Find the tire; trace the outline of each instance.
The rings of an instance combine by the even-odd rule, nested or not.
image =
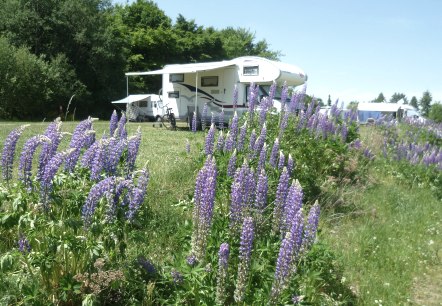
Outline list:
[[[161,121],[164,127],[168,129],[171,127],[171,123],[169,121],[167,113],[165,116],[164,114],[161,118]]]
[[[176,119],[173,113],[170,116],[170,120],[171,128],[172,130],[176,130]]]

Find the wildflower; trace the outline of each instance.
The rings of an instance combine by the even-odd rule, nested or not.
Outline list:
[[[238,151],[242,151],[244,146],[247,129],[247,121],[240,127],[239,134],[239,138],[236,146]]]
[[[20,234],[20,240],[19,238],[18,243],[19,251],[24,254],[26,254],[25,255],[31,251],[31,247],[29,242],[27,238],[22,234]]]
[[[53,157],[57,150],[59,144],[62,138],[62,134],[60,131],[61,126],[61,122],[58,117],[55,121],[49,124],[44,134],[47,137],[52,141],[43,143],[39,159],[38,167],[36,176],[38,180],[41,180],[45,167],[49,160]]]
[[[202,112],[202,116],[201,120],[202,126],[202,130],[204,131],[206,127],[206,119],[208,108],[207,101],[204,105]]]
[[[196,112],[193,112],[192,120],[191,124],[192,132],[194,132],[195,133],[197,129],[197,117]]]
[[[271,293],[271,303],[274,304],[276,303],[280,294],[285,288],[288,281],[289,276],[292,269],[293,252],[295,241],[294,243],[294,238],[291,232],[287,232],[282,242],[279,250],[279,254],[277,260],[275,273]]]
[[[109,128],[111,137],[112,135],[113,137],[116,129],[117,129],[118,123],[118,116],[116,110],[114,110],[112,114],[110,119],[110,123]]]
[[[255,130],[256,129],[253,129],[250,136],[249,143],[249,150],[252,151],[254,147],[256,140],[257,136]]]
[[[266,207],[267,203],[268,183],[268,179],[264,169],[262,169],[259,174],[257,184],[257,186],[255,190],[256,194],[255,199],[255,207],[261,212]]]
[[[229,130],[226,135],[226,137],[224,147],[224,152],[229,152],[233,150],[234,145],[232,135],[230,130]]]
[[[301,303],[304,298],[304,296],[300,295],[302,296],[298,296],[294,295],[292,298],[292,300],[295,305]]]
[[[293,181],[288,191],[284,207],[283,215],[282,220],[282,231],[290,230],[293,221],[297,212],[302,208],[303,194],[302,188],[298,180],[293,180]]]
[[[265,167],[265,163],[267,155],[267,145],[265,142],[261,150],[259,157],[257,168],[257,172],[260,173],[262,169],[266,168]]]
[[[285,164],[285,157],[282,151],[280,151],[279,154],[278,169],[281,170],[282,170]]]
[[[256,101],[257,103],[259,89],[258,86],[253,83],[251,83],[249,89],[249,99],[248,103],[249,121],[251,122],[253,121],[253,117]]]
[[[187,257],[186,260],[187,264],[192,267],[194,267],[197,263],[198,262],[195,255],[193,253]]]
[[[1,162],[2,176],[4,180],[8,181],[12,179],[12,169],[15,152],[17,142],[26,127],[30,125],[23,125],[10,132],[6,139],[4,143]]]
[[[230,130],[232,137],[234,147],[236,142],[238,131],[238,121],[239,119],[236,111],[235,111],[232,119],[230,127]]]
[[[218,255],[219,259],[218,264],[217,285],[216,294],[216,303],[223,306],[227,297],[227,290],[228,264],[229,254],[230,252],[228,243],[222,243],[219,250]]]
[[[348,133],[348,129],[345,123],[346,122],[344,122],[341,127],[341,138],[342,142],[346,143]]]
[[[256,153],[260,152],[264,144],[266,139],[267,131],[266,123],[264,121],[264,123],[259,136],[256,141],[253,149],[255,153]]]
[[[182,274],[175,269],[172,269],[171,274],[173,281],[175,285],[179,285],[183,283],[184,279]]]
[[[273,145],[272,150],[270,154],[269,164],[274,168],[276,168],[277,164],[278,156],[279,146],[279,142],[278,138],[276,138]]]
[[[282,220],[281,220],[285,202],[288,190],[288,184],[289,178],[288,174],[287,169],[285,166],[280,176],[279,182],[277,188],[275,200],[274,204],[273,219],[273,231],[276,232],[280,229]]]
[[[105,158],[104,163],[105,169],[108,175],[116,175],[117,167],[119,163],[122,154],[125,148],[127,143],[126,138],[119,138],[111,137],[106,143],[106,147]],[[133,156],[128,154],[128,158],[126,162],[129,168],[129,160],[130,158],[131,168],[135,162],[136,154]],[[135,150],[138,148],[131,148]],[[135,152],[130,152],[133,153]]]
[[[91,127],[92,121],[85,120],[79,123],[77,127],[72,136],[71,141],[69,147],[75,149],[69,156],[65,164],[65,170],[72,171],[77,163],[78,160],[81,153],[81,148],[88,148],[92,145],[95,140],[95,131],[85,128]],[[82,122],[86,122],[83,125]]]
[[[287,169],[289,176],[291,176],[294,168],[294,161],[291,155],[292,154],[289,154],[287,162]]]
[[[234,228],[239,225],[242,221],[245,207],[248,196],[248,191],[246,186],[249,175],[250,170],[248,166],[246,159],[242,166],[236,170],[231,188],[231,192],[230,215],[230,227]]]
[[[24,183],[26,187],[31,187],[31,175],[33,156],[38,146],[39,145],[44,142],[50,142],[50,140],[47,136],[38,135],[34,136],[27,140],[23,147],[22,152],[20,156],[19,169],[18,167],[19,172],[19,176],[20,180]]]
[[[304,231],[304,235],[302,244],[302,248],[304,252],[308,250],[314,242],[315,241],[318,224],[319,221],[320,207],[317,201],[316,202],[311,208],[309,212],[307,222]]]
[[[237,157],[236,153],[236,149],[235,149],[229,160],[227,171],[227,176],[232,177],[233,177],[235,172],[236,166],[236,161]]]
[[[219,128],[222,130],[224,129],[224,111],[222,107],[220,114],[219,112],[218,117]]]
[[[96,209],[96,206],[98,202],[103,196],[107,196],[114,193],[116,181],[116,177],[108,177],[98,183],[92,187],[87,198],[85,203],[82,209],[82,217],[86,228],[89,226],[92,220],[92,217]]]
[[[127,164],[127,174],[133,171],[135,166],[135,162],[138,154],[139,148],[141,141],[141,127],[138,127],[136,134],[136,135],[129,138],[127,144],[127,151],[128,149],[126,162]]]
[[[223,131],[220,131],[218,136],[217,145],[217,149],[218,151],[222,151],[224,147],[224,143],[225,141],[223,133]]]
[[[215,130],[215,126],[216,125],[212,124],[206,137],[205,142],[205,151],[206,155],[212,155],[214,150],[214,140]]]
[[[123,112],[121,117],[118,123],[118,127],[117,129],[118,133],[117,137],[124,139],[128,138],[127,137],[127,132],[126,128],[127,118],[125,113]],[[111,136],[113,136],[112,134]]]
[[[157,273],[157,271],[155,267],[150,260],[146,259],[146,258],[142,256],[137,259],[137,262],[143,269],[147,274],[153,275]]]
[[[136,213],[143,202],[147,189],[148,182],[150,177],[147,168],[145,168],[137,172],[139,173],[138,177],[137,184],[133,184],[134,186],[131,191],[131,195],[128,210],[126,214],[127,219],[131,222],[134,218]]]
[[[232,102],[234,110],[236,110],[237,106],[238,98],[238,88],[236,84],[235,84],[234,88],[233,97],[233,104]]]
[[[68,150],[60,152],[54,155],[45,166],[40,182],[40,192],[43,204],[46,210],[48,208],[47,205],[49,195],[52,190],[52,181],[57,171],[68,155],[72,153],[75,149],[68,149]]]
[[[287,108],[286,104],[284,104],[284,108],[282,118],[280,124],[279,134],[279,138],[282,138],[284,132],[287,127],[288,123],[289,114],[290,114],[289,110]]]
[[[241,236],[240,241],[239,258],[238,271],[237,282],[236,287],[234,293],[234,300],[238,303],[243,301],[245,296],[246,288],[251,260],[251,255],[254,237],[254,228],[253,219],[250,217],[246,217],[243,222]]]
[[[192,253],[194,253],[198,261],[201,261],[205,255],[208,235],[212,224],[212,218],[214,205],[217,170],[215,161],[213,157],[209,155],[205,164],[198,174],[195,188],[194,201],[195,201],[193,215],[194,229],[192,237]]]
[[[91,180],[97,181],[100,177],[100,175],[104,168],[105,154],[106,140],[101,139],[103,140],[100,140],[95,150],[94,155],[91,162]]]

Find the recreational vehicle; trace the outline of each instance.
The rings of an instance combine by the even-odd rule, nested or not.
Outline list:
[[[361,123],[373,123],[383,117],[389,117],[399,120],[404,117],[414,116],[418,116],[416,109],[410,105],[406,104],[398,103],[380,103],[373,102],[369,103],[359,103],[357,107],[358,111],[358,121]]]
[[[259,86],[260,98],[268,95],[270,86],[275,82],[279,88],[286,82],[287,86],[293,87],[304,84],[307,80],[307,75],[299,68],[293,65],[252,56],[247,56],[229,60],[216,62],[166,65],[162,70],[143,72],[126,72],[127,79],[131,76],[162,75],[162,90],[160,94],[163,107],[171,108],[177,120],[190,122],[195,111],[200,121],[204,105],[207,104],[207,116],[211,116],[211,112],[216,114],[223,110],[226,121],[233,116],[234,109],[233,101],[234,91],[236,85],[238,94],[236,111],[239,115],[247,110],[249,89],[251,82]],[[273,100],[274,105],[277,109],[281,109],[281,101]],[[278,99],[278,92],[274,98]]]
[[[132,95],[128,95],[126,98],[116,101],[112,101],[112,104],[120,105],[124,107],[125,105],[126,116],[129,121],[153,121],[159,119],[163,114],[163,107],[162,102],[159,95],[153,94],[136,94]]]

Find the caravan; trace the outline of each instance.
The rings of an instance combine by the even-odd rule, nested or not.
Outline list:
[[[285,83],[292,87],[304,84],[307,80],[307,75],[299,68],[293,65],[252,56],[246,56],[230,60],[217,62],[166,65],[163,69],[149,72],[128,72],[125,77],[149,75],[162,75],[162,90],[160,97],[164,106],[171,108],[177,120],[191,122],[194,111],[200,121],[204,105],[207,104],[207,115],[219,113],[222,109],[227,119],[233,117],[233,96],[236,85],[238,94],[236,111],[239,115],[247,110],[249,89],[251,82],[259,86],[260,98],[268,95],[270,87],[275,81],[279,88]],[[278,92],[273,103],[277,109],[281,109],[281,101],[278,101]]]

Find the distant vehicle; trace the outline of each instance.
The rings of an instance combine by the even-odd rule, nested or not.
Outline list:
[[[410,105],[406,104],[396,103],[384,103],[371,102],[367,103],[358,103],[357,107],[358,119],[359,123],[373,123],[381,118],[389,116],[394,119],[401,119],[407,117],[420,118],[420,117],[416,109]]]
[[[163,104],[161,100],[159,95],[155,94],[137,94],[133,95],[129,95],[125,98],[116,101],[112,101],[112,104],[121,105],[126,107],[126,116],[129,121],[160,121],[162,117],[164,112],[163,108]]]
[[[216,114],[224,110],[225,121],[231,118],[234,112],[233,97],[236,85],[238,96],[236,111],[239,115],[248,109],[248,102],[249,88],[251,83],[258,85],[260,98],[268,96],[270,87],[275,81],[278,87],[273,103],[277,110],[281,108],[280,94],[281,86],[286,82],[287,86],[295,87],[304,84],[307,80],[307,75],[298,67],[290,64],[274,61],[259,57],[247,56],[225,61],[200,63],[166,65],[162,70],[143,72],[127,72],[125,77],[149,75],[162,75],[162,91],[160,97],[164,105],[168,103],[177,120],[191,122],[194,111],[197,115],[197,121],[201,120],[203,107],[207,102],[207,116],[211,116],[212,112]]]

